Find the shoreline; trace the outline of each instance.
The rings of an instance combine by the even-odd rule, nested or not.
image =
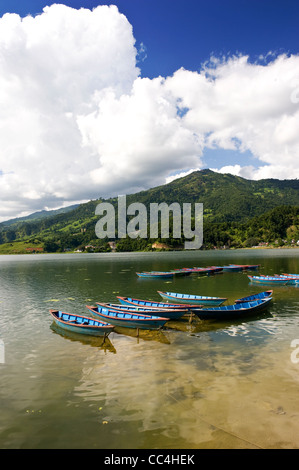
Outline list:
[[[269,246],[258,246],[250,247],[228,248],[223,248],[188,250],[184,249],[178,250],[164,249],[148,250],[126,251],[116,251],[98,252],[78,252],[74,251],[54,252],[31,252],[23,253],[25,252],[3,253],[2,254],[0,250],[0,256],[15,256],[22,255],[27,256],[34,255],[38,256],[39,255],[82,255],[87,254],[92,255],[118,253],[130,253],[134,254],[139,253],[156,253],[177,252],[181,253],[196,252],[209,252],[207,251],[216,252],[235,252],[239,250],[279,250],[283,249],[290,250],[299,250],[299,246],[276,246],[273,245]]]

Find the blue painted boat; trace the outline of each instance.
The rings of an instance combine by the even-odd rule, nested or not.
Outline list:
[[[170,278],[182,276],[186,276],[191,274],[191,271],[187,270],[183,268],[184,269],[176,269],[168,271],[152,271],[146,272],[148,271],[142,272],[136,272],[137,276],[143,278]]]
[[[164,317],[127,312],[116,311],[108,308],[97,305],[96,307],[92,306],[86,306],[91,313],[96,317],[100,317],[102,321],[108,322],[116,326],[131,328],[144,329],[158,329],[162,328],[169,319]]]
[[[224,269],[220,266],[211,266],[207,267],[200,267],[186,268],[182,268],[192,273],[199,274],[206,274],[208,275],[213,274],[219,272],[220,272]]]
[[[270,297],[272,297],[273,291],[274,290],[268,290],[257,294],[255,294],[245,297],[235,300],[235,303],[250,302],[255,300],[262,299]]]
[[[242,270],[259,270],[257,269],[261,266],[259,265],[251,265],[245,264],[243,265],[236,265],[234,266],[238,266],[242,267]]]
[[[188,294],[177,293],[169,292],[164,292],[158,291],[162,298],[177,302],[188,302],[189,304],[212,305],[218,306],[225,302],[227,298],[204,296],[203,296]]]
[[[243,266],[241,265],[236,265],[232,264],[232,265],[223,266],[223,271],[226,272],[238,272],[243,271]]]
[[[104,307],[106,307],[111,310],[124,312],[141,313],[147,315],[161,316],[166,317],[170,320],[176,320],[180,319],[183,315],[187,313],[187,311],[183,309],[167,309],[148,307],[144,306],[132,305],[128,305],[108,303],[101,303],[97,302],[97,305]]]
[[[152,301],[133,298],[129,297],[125,297],[117,296],[117,297],[122,305],[128,305],[144,307],[163,309],[177,309],[182,310],[182,309],[187,312],[194,306],[191,304],[186,304],[163,302]]]
[[[296,280],[295,278],[279,276],[252,276],[248,275],[249,280],[253,283],[264,284],[286,285],[296,284]]]
[[[174,272],[166,271],[168,272],[156,271],[151,271],[149,272],[136,272],[137,276],[141,278],[170,278],[174,277],[175,273]]]
[[[51,309],[50,313],[56,325],[66,330],[76,333],[93,336],[103,336],[107,337],[113,330],[114,326],[105,322],[98,321],[93,318],[67,313],[57,310]]]
[[[199,309],[201,308],[195,308],[192,310],[200,319],[219,320],[223,320],[236,319],[251,316],[259,313],[267,308],[272,298],[268,298],[266,299],[258,299],[252,302],[244,302],[237,304],[225,306]]]

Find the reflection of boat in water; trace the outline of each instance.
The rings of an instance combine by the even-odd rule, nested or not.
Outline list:
[[[166,344],[170,344],[169,335],[167,330],[151,330],[131,328],[123,327],[119,326],[115,326],[114,335],[122,335],[131,337],[135,338],[139,341],[141,339],[147,341],[156,341],[160,343]]]
[[[59,335],[70,341],[79,342],[84,345],[88,345],[102,350],[108,352],[116,353],[116,350],[109,337],[99,336],[100,337],[83,335],[66,330],[62,328],[55,323],[53,323],[50,327],[54,333]]]

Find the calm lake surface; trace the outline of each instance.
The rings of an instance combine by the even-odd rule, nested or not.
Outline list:
[[[84,449],[164,449],[299,448],[299,355],[296,350],[299,346],[299,289],[295,287],[261,287],[250,284],[246,273],[224,273],[211,276],[194,275],[172,280],[139,279],[135,271],[150,270],[167,270],[173,268],[230,264],[260,264],[260,274],[299,273],[299,249],[256,250],[187,252],[31,255],[0,256],[0,340],[5,354],[0,365],[0,449],[77,448]],[[202,320],[170,322],[162,332],[143,333],[137,339],[135,331],[112,333],[104,345],[102,340],[64,334],[53,327],[49,309],[56,308],[72,313],[87,315],[86,304],[93,305],[96,301],[115,302],[117,295],[159,300],[158,290],[228,297],[230,304],[240,297],[268,289],[274,288],[273,303],[265,314],[248,320],[219,322]]]

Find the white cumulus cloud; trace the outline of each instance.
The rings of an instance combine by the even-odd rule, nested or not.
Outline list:
[[[157,185],[173,179],[177,175],[188,174],[192,168],[203,168],[205,148],[236,149],[240,151],[240,164],[217,169],[250,178],[298,178],[299,141],[298,130],[299,121],[298,86],[299,56],[280,56],[265,64],[252,64],[246,56],[213,59],[197,72],[180,69],[171,77],[140,78],[140,53],[146,51],[142,43],[137,51],[132,26],[115,6],[100,6],[91,11],[84,8],[78,10],[62,5],[55,4],[45,8],[39,16],[21,18],[15,14],[5,14],[0,21],[0,220],[47,207],[52,208],[91,198],[128,193]],[[257,165],[253,167],[244,157],[249,150],[256,159]]]

